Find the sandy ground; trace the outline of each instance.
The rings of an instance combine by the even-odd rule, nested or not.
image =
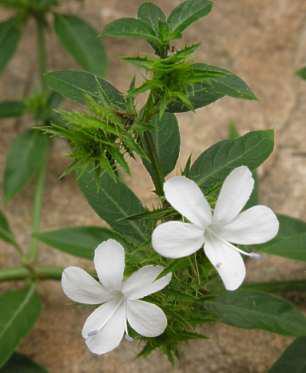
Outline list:
[[[277,145],[274,154],[261,170],[261,201],[279,212],[306,219],[306,130],[306,84],[294,76],[294,71],[306,63],[306,2],[302,0],[216,0],[214,10],[210,16],[189,29],[185,38],[185,42],[201,42],[202,46],[198,55],[198,60],[230,69],[246,80],[259,98],[259,102],[250,102],[227,98],[197,112],[178,115],[183,145],[177,172],[191,152],[195,158],[204,148],[226,136],[228,121],[235,120],[241,133],[254,129],[275,128]],[[181,373],[185,372],[202,373],[263,373],[272,363],[291,340],[262,332],[244,331],[221,325],[204,329],[211,338],[207,341],[196,341],[182,346],[182,357],[175,367],[171,366],[164,357],[155,352],[148,360],[134,360],[135,355],[140,347],[126,341],[116,351],[98,359],[87,351],[80,335],[80,330],[88,311],[71,305],[63,295],[58,283],[45,283],[39,288],[44,304],[44,310],[35,329],[22,343],[20,350],[47,366],[51,373],[123,373],[129,371],[155,373],[164,372]],[[67,150],[63,142],[57,142],[52,152],[43,212],[42,229],[81,225],[92,225],[101,223],[82,197],[71,177],[59,182],[58,177],[67,163],[65,156]],[[29,24],[17,54],[0,80],[0,99],[21,97],[35,72],[34,37],[34,26]],[[83,7],[77,4],[69,4],[65,7],[84,17],[101,30],[104,24],[123,16],[133,16],[142,1],[103,0],[86,0]],[[123,64],[117,57],[148,51],[142,41],[106,40],[109,62],[108,78],[122,90],[128,87],[128,74],[135,71]],[[304,278],[305,274],[305,264],[266,256],[263,261],[249,263],[248,278],[253,280],[272,279]],[[21,244],[28,243],[33,189],[29,187],[5,208]],[[148,206],[153,202],[152,187],[140,163],[135,162],[130,184]],[[6,151],[15,135],[31,124],[27,119],[17,125],[13,120],[2,121],[0,167],[3,171]],[[76,66],[59,46],[51,33],[48,40],[48,47],[51,52],[49,61],[51,69],[63,69]],[[84,262],[42,246],[41,262],[60,265],[77,264],[89,266]],[[1,266],[16,264],[15,252],[1,244],[0,259]],[[168,11],[178,4],[179,0],[161,0],[156,2]],[[7,13],[0,11],[0,19],[4,19]]]

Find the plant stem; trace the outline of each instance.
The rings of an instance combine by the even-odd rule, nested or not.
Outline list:
[[[43,77],[46,71],[47,67],[47,54],[46,50],[45,33],[45,23],[43,19],[37,17],[36,19],[36,23],[37,45],[37,61],[39,73],[41,83],[41,87],[45,92],[47,89]]]
[[[35,268],[31,271],[25,267],[17,267],[0,270],[0,282],[7,281],[11,281],[24,280],[33,278],[37,278],[41,280],[60,280],[62,275],[63,268],[59,267],[51,266],[50,267],[46,266],[40,266]]]
[[[38,173],[37,182],[34,198],[33,211],[32,235],[32,236],[29,248],[25,258],[26,263],[31,263],[35,261],[37,257],[38,253],[38,242],[34,235],[35,233],[39,233],[41,216],[41,211],[43,199],[44,186],[45,182],[46,172],[46,162],[43,163]],[[47,150],[45,156],[47,159]]]

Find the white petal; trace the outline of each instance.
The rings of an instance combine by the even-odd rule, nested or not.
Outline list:
[[[235,168],[226,178],[223,184],[215,207],[213,219],[215,223],[221,223],[225,224],[230,222],[238,215],[245,205],[250,197],[254,186],[254,180],[251,171],[245,166],[240,166],[242,167]]]
[[[161,335],[165,330],[167,326],[167,319],[165,313],[159,307],[154,304],[148,302],[137,300],[129,300],[127,303],[127,318],[130,325],[136,332],[143,336],[148,337],[155,337]]]
[[[163,266],[148,265],[143,267],[135,272],[124,282],[123,287],[123,292],[128,299],[140,299],[151,294],[161,290],[168,285],[173,275],[169,273],[156,280],[160,273],[164,270]]]
[[[120,243],[112,239],[103,242],[97,247],[95,251],[94,262],[97,273],[100,280],[105,287],[110,289],[119,290],[121,289],[125,264],[125,258],[124,249]]]
[[[237,289],[242,283],[244,279],[246,274],[245,265],[243,260],[239,252],[229,246],[225,243],[220,240],[211,237],[206,239],[204,246],[204,251],[206,255],[219,274],[223,282],[226,289],[232,291]]]
[[[277,217],[271,209],[265,206],[258,205],[244,211],[232,222],[220,228],[220,236],[226,240],[238,244],[258,244],[266,242],[272,239],[278,234],[279,224]]]
[[[78,267],[70,266],[65,269],[62,274],[61,284],[65,295],[74,301],[85,304],[101,304],[109,299],[109,294],[107,290],[97,281],[85,271]]]
[[[85,337],[87,346],[91,352],[101,355],[110,351],[117,347],[120,343],[125,332],[126,316],[125,307],[122,302],[118,308],[118,301],[113,303],[113,301],[102,305],[93,312],[86,321],[82,332],[84,339]]]
[[[204,230],[199,228],[193,224],[174,221],[170,221],[165,223],[161,224],[154,229],[152,236],[152,245],[155,251],[156,251],[161,255],[170,258],[177,258],[184,257],[190,255],[198,250],[203,245],[204,241]]]
[[[185,177],[181,176],[176,176],[178,177],[173,177],[164,183],[164,191],[166,199],[170,203],[172,207],[194,224],[200,227],[210,224],[212,216],[210,207],[206,199],[201,190],[195,182]]]

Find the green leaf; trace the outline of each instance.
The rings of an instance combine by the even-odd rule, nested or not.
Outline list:
[[[158,34],[159,32],[159,27],[160,23],[165,23],[166,21],[166,17],[162,10],[155,4],[154,4],[150,2],[145,2],[139,7],[138,12],[138,18],[145,22]]]
[[[277,361],[276,361],[268,372],[269,373],[306,373],[306,353],[305,355],[306,347],[306,336],[298,338],[291,344],[289,346]]]
[[[34,174],[36,172],[43,166],[46,158],[45,156],[49,145],[49,140],[47,136],[38,130],[28,130],[18,135],[12,144],[7,156],[3,183],[4,193],[4,197],[6,201],[10,200],[16,193],[20,191]]]
[[[295,308],[292,304],[285,300],[276,296],[261,292],[249,290],[240,290],[238,291],[225,293],[219,296],[215,300],[206,302],[206,308],[214,314],[223,322],[240,328],[251,329],[260,329],[276,333],[287,336],[306,336],[306,319],[302,312]]]
[[[58,71],[45,74],[45,80],[49,88],[57,92],[63,96],[80,103],[86,103],[86,96],[89,95],[97,101],[106,101],[114,106],[122,109],[126,109],[126,103],[121,93],[107,81],[100,78],[90,73],[83,71]]]
[[[199,73],[208,75],[202,82],[191,85],[187,88],[187,98],[191,103],[194,110],[198,108],[206,106],[215,101],[225,96],[228,96],[243,99],[252,100],[256,100],[256,97],[244,81],[234,74],[227,70],[214,66],[203,64],[193,64],[194,68]],[[181,103],[175,103],[170,106],[169,110],[172,112],[181,112],[190,111],[190,107],[186,106]]]
[[[114,21],[105,26],[103,33],[104,36],[124,38],[123,37],[141,38],[145,39],[151,42],[159,43],[160,42],[159,38],[155,36],[154,30],[145,22],[139,19],[129,18],[122,18]]]
[[[16,50],[21,36],[21,32],[19,27],[19,23],[17,17],[12,17],[7,20],[0,23],[0,52],[1,50],[0,57],[0,73],[2,72],[7,64],[13,56]]]
[[[33,285],[30,288],[8,291],[0,295],[0,310],[1,308],[0,317],[0,367],[2,367],[13,353],[19,344],[22,338],[26,336],[33,327],[39,316],[41,309],[41,303]]]
[[[96,175],[92,172],[86,172],[79,178],[79,183],[81,190],[96,213],[116,230],[123,235],[128,235],[131,239],[143,242],[149,240],[149,234],[148,227],[141,221],[135,221],[124,219],[131,215],[145,212],[145,210],[141,203],[133,192],[124,184],[118,181],[115,181],[105,173],[100,176],[98,180]]]
[[[159,115],[155,116],[150,123],[152,129],[151,131],[156,150],[157,155],[162,172],[164,176],[170,173],[174,168],[176,164],[179,154],[180,148],[180,134],[176,116],[170,113],[165,113],[163,117],[159,119]],[[154,174],[154,170],[149,161],[144,160],[144,164],[147,169],[151,175]]]
[[[83,20],[76,16],[55,14],[54,25],[55,31],[61,43],[67,52],[84,68],[90,72],[101,76],[104,75],[106,68],[106,54],[101,41],[99,40],[97,31],[90,25]]]
[[[255,181],[254,188],[250,197],[245,207],[245,209],[247,209],[258,204],[259,203],[258,190],[258,179],[257,172],[253,170],[253,176]],[[230,140],[234,140],[240,137],[239,131],[238,130],[234,121],[229,122],[228,131],[228,137]]]
[[[14,236],[7,220],[4,214],[0,211],[0,239],[9,243],[15,246],[16,244],[16,242]]]
[[[59,250],[75,256],[82,257],[89,259],[93,259],[94,250],[101,242],[111,238],[122,242],[121,236],[117,233],[107,228],[99,227],[90,226],[86,227],[74,227],[38,233],[33,236],[42,242]]]
[[[8,362],[2,368],[0,372],[3,373],[46,373],[48,372],[45,368],[40,365],[39,365],[24,355],[19,353],[14,353]]]
[[[21,101],[2,101],[4,102],[0,102],[0,118],[4,118],[17,117],[22,116],[24,113],[26,108],[23,102]]]
[[[295,73],[301,78],[305,80],[306,80],[306,66],[303,68],[302,68]]]
[[[205,16],[211,11],[212,7],[212,2],[208,0],[187,0],[182,3],[174,9],[167,19],[167,23],[171,31],[180,33],[186,29],[190,25],[195,22],[199,19]]]
[[[274,132],[271,130],[266,130],[264,131],[254,131],[250,132],[245,135],[234,140],[224,140],[215,144],[203,152],[194,163],[191,168],[189,175],[194,180],[206,191],[217,184],[221,184],[229,173],[235,168],[244,165],[248,167],[252,170],[256,169],[272,152],[274,144]]]
[[[282,215],[278,215],[280,226],[278,234],[274,239],[264,244],[256,245],[254,246],[255,250],[261,251],[271,255],[276,255],[288,258],[297,260],[306,261],[306,223],[302,221],[288,216]]]

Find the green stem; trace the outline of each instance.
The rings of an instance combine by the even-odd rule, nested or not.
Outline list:
[[[44,75],[47,69],[47,54],[46,50],[45,33],[45,23],[43,19],[38,17],[37,16],[36,21],[37,47],[37,61],[40,78],[41,84],[41,89],[46,90],[47,88],[44,81]]]
[[[42,267],[37,267],[32,271],[31,271],[25,267],[17,267],[0,270],[0,282],[9,281],[25,280],[27,279],[36,278],[42,280],[60,280],[62,275],[63,268],[59,267],[52,266],[48,267],[40,266]]]
[[[44,188],[46,173],[46,162],[43,162],[38,174],[36,189],[34,197],[33,212],[32,236],[29,248],[25,258],[25,263],[33,263],[37,259],[38,251],[38,240],[34,236],[34,234],[39,233],[40,227],[41,216],[41,212],[43,200],[43,196]],[[47,150],[45,155],[46,159],[48,151]]]

